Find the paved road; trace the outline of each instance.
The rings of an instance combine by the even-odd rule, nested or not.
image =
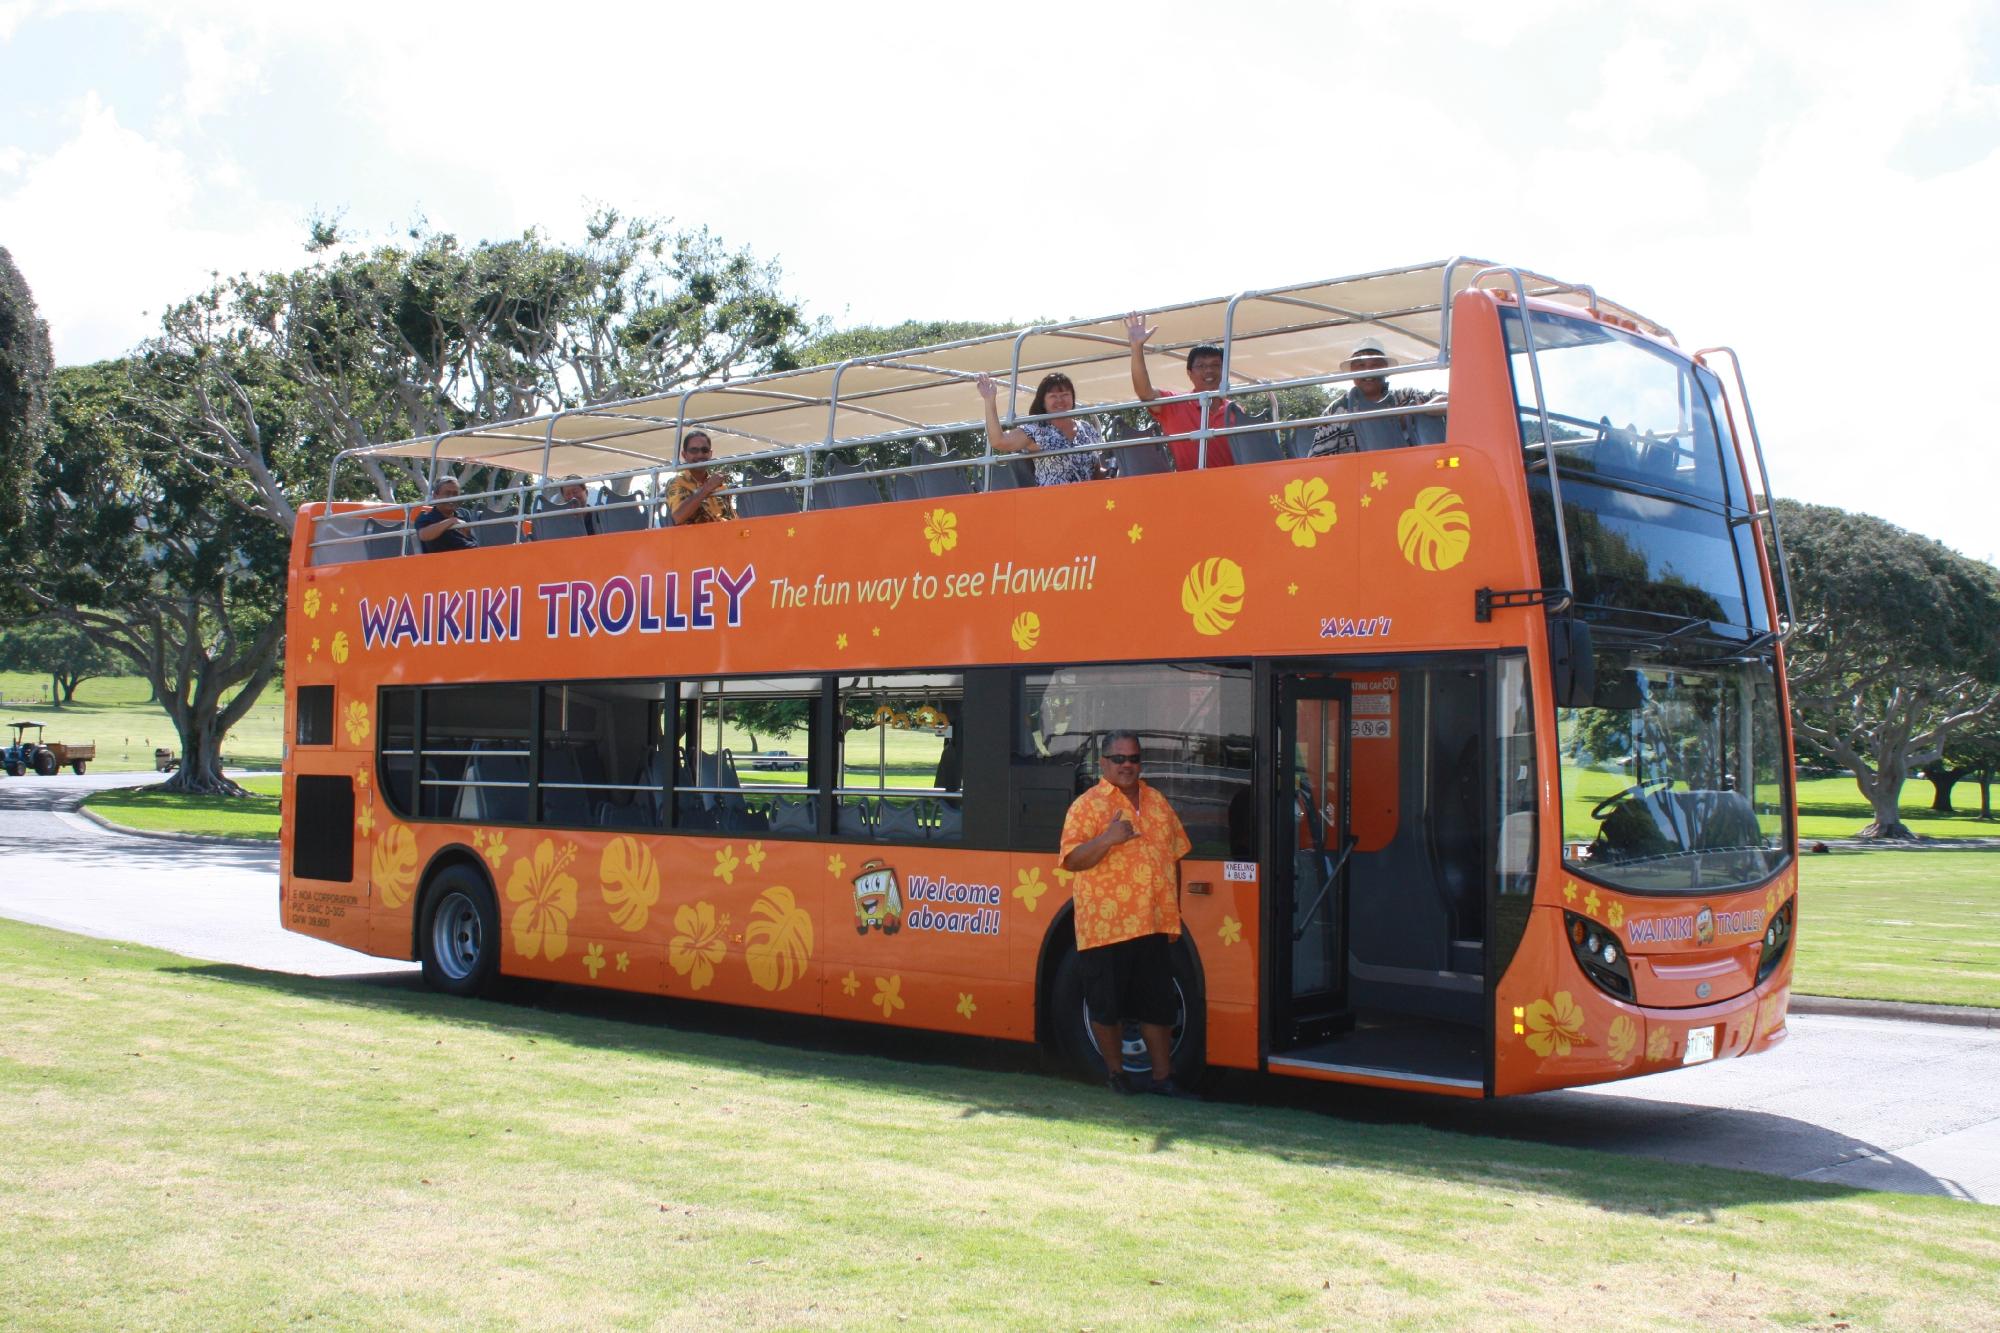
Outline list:
[[[1335,1116],[1430,1123],[1442,1128],[1766,1172],[1783,1176],[2000,1203],[2000,1031],[1876,1019],[1794,1015],[1789,1042],[1768,1056],[1681,1070],[1611,1085],[1487,1103],[1470,1103],[1272,1079],[1238,1080],[1224,1090],[1232,1098],[1315,1107]],[[375,959],[281,930],[276,914],[276,849],[223,847],[115,835],[67,811],[90,790],[146,780],[146,774],[0,780],[0,914],[87,934],[140,942],[204,959],[312,975],[374,976],[405,985],[413,966]],[[718,1018],[754,1038],[769,1039],[754,1015]],[[581,1007],[630,1003],[577,992],[556,1002]],[[847,1039],[865,1045],[877,1035],[860,1028]],[[961,1044],[941,1058],[964,1056]]]

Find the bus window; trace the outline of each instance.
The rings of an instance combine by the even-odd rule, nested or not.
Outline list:
[[[1253,709],[1250,674],[1246,668],[1193,663],[1074,668],[1022,673],[1014,750],[1017,847],[1055,847],[1069,802],[1098,778],[1098,752],[1106,732],[1129,729],[1141,737],[1145,779],[1173,804],[1199,857],[1250,857],[1254,840],[1254,808],[1251,796]],[[1055,783],[1037,780],[1050,772],[1058,776]]]
[[[964,677],[955,673],[844,677],[839,682],[840,767],[836,800],[836,832],[843,837],[899,842],[961,840],[963,825],[960,732],[964,694]]]
[[[380,696],[380,730],[377,780],[388,807],[398,815],[408,818],[414,807],[413,781],[416,770],[415,708],[418,691],[413,688],[384,688]]]
[[[683,829],[811,834],[818,830],[820,791],[814,784],[810,738],[821,685],[818,677],[685,681],[679,686],[678,761],[675,771],[676,827]]]
[[[541,761],[538,795],[541,823],[587,827],[660,828],[663,824],[663,794],[667,773],[659,729],[666,689],[660,681],[545,685],[542,690]]]
[[[525,823],[529,818],[529,770],[532,687],[524,684],[482,684],[424,689],[417,814],[424,817],[447,818],[469,823]]]

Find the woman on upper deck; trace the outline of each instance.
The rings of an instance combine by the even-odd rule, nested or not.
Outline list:
[[[987,433],[995,452],[1031,454],[1037,485],[1045,486],[1092,480],[1099,458],[1088,447],[1103,444],[1103,437],[1091,420],[1064,416],[1048,422],[1028,422],[1011,429],[1002,430],[997,413],[997,382],[984,372],[977,377],[976,386],[983,400]],[[1051,372],[1040,381],[1028,415],[1032,416],[1073,411],[1077,403],[1073,381],[1061,372]]]

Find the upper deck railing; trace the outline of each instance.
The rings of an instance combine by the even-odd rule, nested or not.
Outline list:
[[[1001,382],[1006,394],[1002,426],[1135,412],[1147,406],[1131,393],[1129,346],[1122,317],[1107,316],[1045,325],[741,380],[691,385],[669,392],[343,451],[330,470],[328,500],[334,500],[344,463],[397,459],[429,488],[447,463],[513,471],[520,479],[457,497],[482,545],[665,525],[664,481],[690,466],[711,466],[742,474],[728,491],[744,516],[1003,489],[1020,484],[1027,457],[967,442],[985,427],[973,385],[982,372]],[[1119,476],[1171,470],[1163,444],[1192,440],[1200,467],[1222,439],[1241,463],[1303,456],[1317,427],[1382,417],[1443,416],[1444,402],[1284,417],[1279,395],[1289,390],[1338,387],[1358,379],[1443,371],[1451,364],[1451,300],[1467,287],[1505,281],[1510,296],[1577,306],[1657,338],[1672,338],[1667,330],[1602,300],[1589,288],[1463,258],[1139,311],[1158,332],[1144,351],[1154,384],[1182,383],[1181,358],[1190,347],[1216,345],[1223,355],[1223,377],[1217,390],[1170,394],[1199,402],[1198,428],[1172,435],[1113,430],[1094,450],[1116,459]],[[410,518],[423,503],[386,502],[326,517],[314,537],[315,564],[415,550]],[[1069,412],[1019,416],[1020,394],[1053,370],[1073,380],[1079,404]],[[560,476],[602,487],[601,501],[584,512],[550,505],[544,493]],[[1381,345],[1393,363],[1388,368],[1349,370],[1344,363],[1363,340]],[[680,462],[680,441],[697,427],[709,436],[716,456],[695,465]],[[1218,398],[1233,404],[1217,425],[1209,409]],[[1245,397],[1263,398],[1261,414],[1242,410]]]

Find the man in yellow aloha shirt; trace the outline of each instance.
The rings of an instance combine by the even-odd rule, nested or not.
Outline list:
[[[713,452],[711,439],[705,431],[695,430],[686,436],[681,447],[681,461],[689,466],[672,478],[666,491],[665,504],[674,526],[732,520],[736,517],[730,497],[717,494],[729,481],[723,474],[711,471],[706,465]]]
[[[1180,821],[1167,800],[1140,779],[1141,747],[1136,733],[1117,730],[1106,738],[1100,763],[1102,780],[1075,800],[1066,815],[1059,852],[1063,868],[1077,873],[1073,888],[1074,926],[1090,1021],[1114,1092],[1132,1092],[1123,1072],[1122,1031],[1125,1020],[1137,1020],[1151,1060],[1153,1078],[1148,1091],[1179,1096],[1170,1074],[1171,1027],[1177,1015],[1170,941],[1180,934],[1178,864],[1192,846]]]

